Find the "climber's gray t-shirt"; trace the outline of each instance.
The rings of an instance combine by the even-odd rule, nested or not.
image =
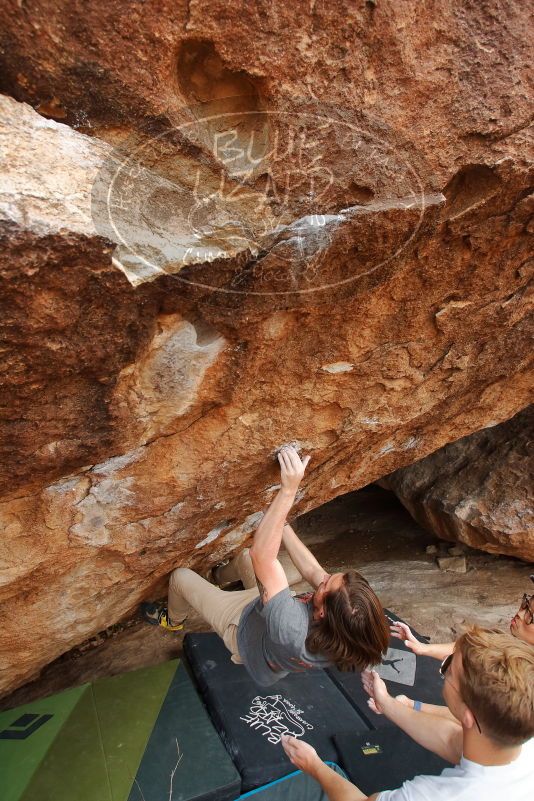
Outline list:
[[[312,654],[307,651],[305,643],[313,613],[312,593],[302,597],[293,597],[288,586],[271,598],[265,605],[259,596],[245,607],[240,618],[237,635],[237,642],[240,656],[249,673],[256,683],[262,686],[268,686],[280,680],[292,672],[300,672],[314,668],[327,668],[330,662],[319,654]]]

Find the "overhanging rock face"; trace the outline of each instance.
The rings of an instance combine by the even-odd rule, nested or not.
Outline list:
[[[275,447],[295,440],[313,456],[297,507],[298,513],[382,477],[475,430],[507,420],[528,404],[531,384],[529,299],[532,161],[528,157],[526,9],[503,10],[500,3],[444,7],[438,23],[420,9],[414,22],[398,4],[329,5],[305,18],[284,3],[257,18],[256,7],[198,10],[170,2],[157,6],[101,3],[35,12],[2,12],[2,62],[1,138],[3,158],[0,209],[3,365],[0,596],[4,616],[0,638],[0,692],[27,681],[52,659],[131,612],[178,565],[205,566],[224,557],[250,535],[277,486]]]

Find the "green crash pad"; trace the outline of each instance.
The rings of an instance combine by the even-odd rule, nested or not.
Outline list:
[[[0,714],[0,780],[2,801],[71,801],[74,797],[79,801],[174,801],[230,801],[240,794],[240,778],[209,719],[184,666],[176,660],[153,667],[101,680],[72,689]]]

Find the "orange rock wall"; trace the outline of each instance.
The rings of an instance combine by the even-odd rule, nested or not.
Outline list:
[[[13,0],[0,11],[1,118],[0,140],[7,155],[0,193],[3,371],[1,442],[0,593],[2,612],[0,691],[6,692],[35,676],[43,665],[134,610],[138,602],[164,586],[166,573],[179,564],[205,568],[243,544],[278,484],[274,450],[282,441],[297,441],[313,458],[295,511],[296,515],[424,457],[448,442],[511,417],[531,400],[531,277],[532,161],[527,84],[529,23],[526,4],[517,2],[417,3],[173,3],[27,2],[21,7]],[[330,120],[322,132],[315,124],[313,144],[324,176],[334,176],[315,207],[297,180],[283,196],[284,175],[296,175],[300,155],[290,151],[267,172],[226,176],[233,187],[246,180],[255,194],[237,205],[240,224],[254,231],[253,246],[241,239],[228,256],[144,274],[124,266],[127,254],[112,232],[95,223],[94,179],[117,145],[148,125],[152,136],[184,125],[190,104],[242,116],[241,144],[258,131],[271,143],[289,114],[297,131],[304,112]],[[181,132],[151,173],[188,199],[196,174],[215,186],[221,167],[208,145],[220,130],[207,126]],[[405,203],[398,164],[378,157],[373,140],[410,162],[418,183],[418,207]],[[211,214],[223,239],[235,210],[219,206]],[[263,214],[255,204],[266,174],[274,186]],[[172,205],[158,188],[152,198],[159,223]],[[295,223],[310,214],[322,215],[320,232]],[[360,148],[340,134],[349,124],[363,133]],[[273,225],[257,233],[268,212]]]

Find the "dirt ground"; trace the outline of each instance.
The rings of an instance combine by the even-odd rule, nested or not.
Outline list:
[[[415,523],[393,494],[374,485],[344,496],[299,518],[294,525],[301,537],[328,571],[333,572],[354,568],[364,574],[385,605],[435,642],[454,638],[470,622],[507,627],[523,593],[533,588],[528,578],[534,567],[510,557],[498,557],[471,550],[467,551],[467,572],[463,574],[441,571],[436,562],[436,556],[425,552],[428,545],[437,545],[444,555],[454,543],[440,543]],[[134,618],[97,636],[50,664],[37,679],[0,700],[0,709],[7,709],[95,679],[159,663],[181,655],[183,634],[166,632]],[[190,617],[185,631],[210,630],[199,617]],[[302,582],[294,586],[297,591],[306,589],[308,585]]]

